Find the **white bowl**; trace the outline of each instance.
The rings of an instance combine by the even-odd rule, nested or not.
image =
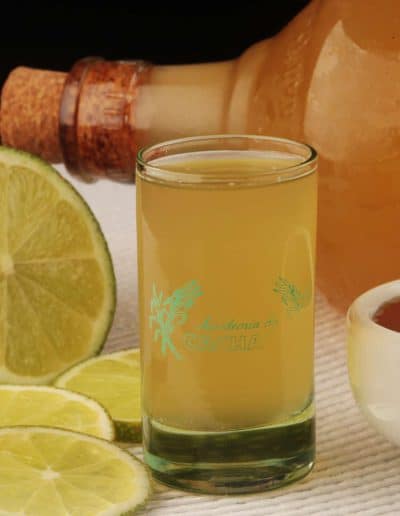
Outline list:
[[[400,296],[400,279],[379,286],[364,293],[354,301],[348,311],[347,317],[348,339],[348,366],[350,381],[355,399],[368,420],[378,431],[395,444],[400,445],[400,332],[390,330],[374,322],[372,318],[382,304]]]

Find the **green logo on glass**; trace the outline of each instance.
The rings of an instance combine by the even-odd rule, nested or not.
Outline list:
[[[153,338],[154,343],[161,340],[161,349],[163,356],[169,351],[178,359],[183,358],[175,346],[172,339],[173,332],[177,325],[183,325],[187,320],[189,311],[195,303],[196,299],[203,294],[200,286],[195,279],[183,285],[182,287],[174,291],[170,296],[166,297],[162,291],[158,291],[156,285],[153,284],[152,296],[150,306],[149,326],[152,330],[154,327]]]
[[[307,302],[306,296],[293,284],[283,277],[279,277],[276,281],[274,287],[272,291],[280,295],[282,303],[286,306],[288,312],[294,312],[299,311],[306,306]]]

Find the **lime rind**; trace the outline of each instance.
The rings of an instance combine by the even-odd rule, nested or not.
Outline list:
[[[142,441],[142,425],[141,420],[127,422],[123,421],[114,420],[115,429],[116,435],[115,439],[119,442],[124,443],[136,443]]]

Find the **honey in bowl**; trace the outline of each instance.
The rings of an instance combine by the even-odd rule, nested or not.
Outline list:
[[[381,305],[378,309],[373,316],[373,321],[383,327],[393,331],[400,332],[400,297],[396,297]]]

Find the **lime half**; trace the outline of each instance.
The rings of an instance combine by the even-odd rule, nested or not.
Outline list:
[[[74,367],[56,380],[55,385],[81,393],[98,401],[108,411],[115,423],[118,441],[138,441],[141,435],[140,388],[140,353],[137,348],[103,355],[89,360]]]
[[[0,514],[34,516],[98,516],[114,516],[133,513],[135,509],[146,501],[150,490],[149,478],[145,467],[131,455],[108,442],[97,438],[65,430],[34,427],[0,429]]]
[[[0,383],[46,383],[74,364],[99,352],[104,342],[113,318],[115,303],[115,281],[111,259],[103,236],[97,221],[87,205],[77,192],[48,164],[32,155],[5,147],[0,147]]]
[[[41,426],[56,427],[76,431],[109,440],[113,440],[115,435],[113,422],[104,409],[97,402],[82,395],[54,387],[40,386],[0,386],[0,405],[1,409],[0,422],[0,427],[25,426]]]

